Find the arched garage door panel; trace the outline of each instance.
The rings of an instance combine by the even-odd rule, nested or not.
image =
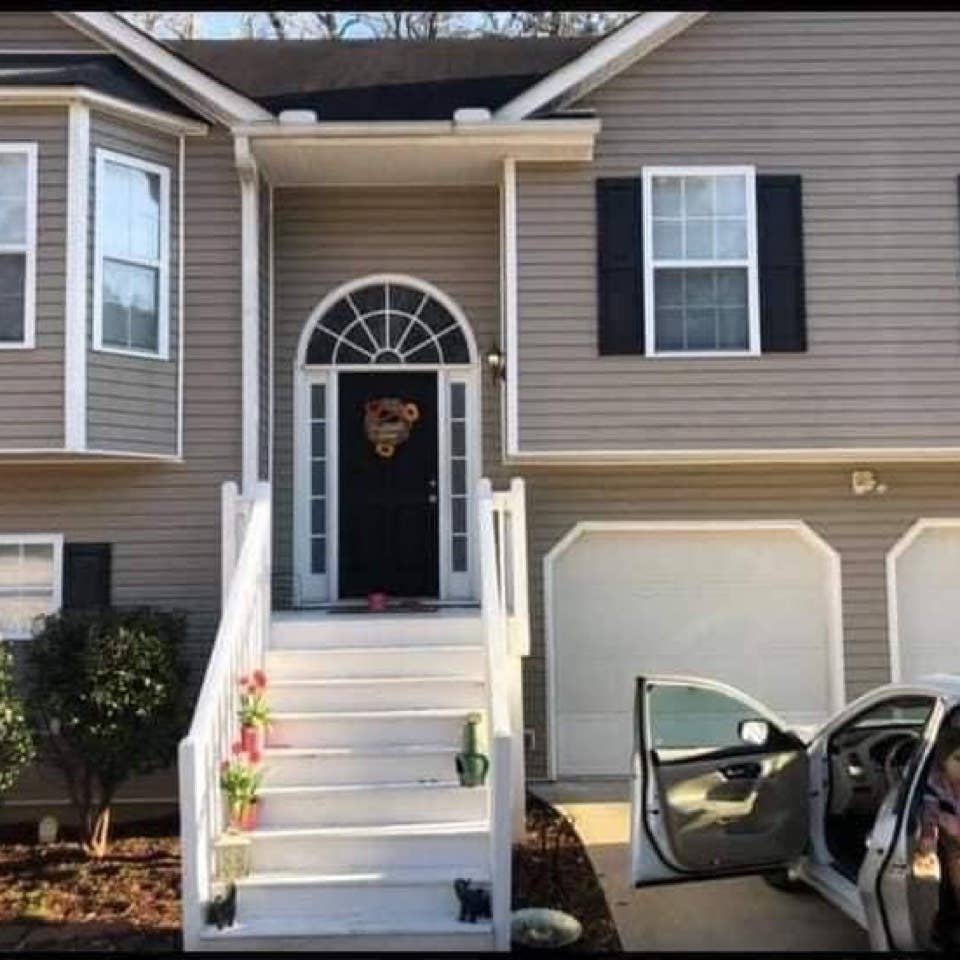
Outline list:
[[[835,557],[807,531],[787,528],[585,530],[547,564],[552,608],[555,731],[558,775],[627,774],[632,740],[632,700],[636,675],[659,673],[697,675],[725,680],[760,699],[798,725],[816,723],[830,714],[842,685],[833,653],[839,619]]]
[[[960,673],[960,522],[949,525],[924,526],[905,538],[902,550],[894,560],[894,578],[892,586],[896,600],[896,639],[893,653],[899,662],[894,664],[894,675],[899,670],[899,678],[906,681],[931,673]]]

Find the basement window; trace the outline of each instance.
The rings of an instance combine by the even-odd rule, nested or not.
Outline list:
[[[0,537],[0,636],[4,639],[24,639],[32,636],[38,618],[59,611],[62,599],[62,564],[63,536],[52,535],[17,535]]]

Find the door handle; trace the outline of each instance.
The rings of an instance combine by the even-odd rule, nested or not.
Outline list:
[[[720,768],[719,773],[727,780],[754,780],[760,777],[761,771],[761,765],[756,762],[746,762],[733,764]]]

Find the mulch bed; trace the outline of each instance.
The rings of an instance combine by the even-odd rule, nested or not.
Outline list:
[[[527,794],[526,837],[514,850],[513,871],[513,908],[532,907],[546,907],[563,911],[577,918],[583,927],[583,935],[578,942],[569,946],[564,952],[587,953],[620,952],[622,947],[602,889],[584,848],[570,820],[540,798]]]
[[[180,950],[180,876],[179,841],[174,824],[168,823],[119,826],[107,857],[100,861],[88,860],[75,842],[66,841],[40,846],[35,843],[35,828],[0,828],[0,952],[24,950],[157,952]],[[541,799],[527,795],[527,835],[514,851],[514,908],[540,906],[567,911],[583,924],[583,937],[568,952],[619,952],[620,942],[598,880],[570,821]]]
[[[169,823],[119,827],[108,854],[103,860],[89,860],[76,842],[65,841],[41,846],[35,843],[36,829],[3,828],[0,842],[0,951],[73,950],[145,952],[180,950],[180,876],[179,839]]]

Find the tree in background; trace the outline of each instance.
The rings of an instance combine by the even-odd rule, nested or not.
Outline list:
[[[545,37],[598,36],[609,32],[634,16],[632,12],[569,11],[381,11],[377,12],[301,11],[292,12],[266,11],[237,13],[234,36],[282,39],[320,38],[335,40],[356,39],[396,39],[427,40],[448,37],[502,36],[511,37]],[[189,12],[152,12],[138,11],[121,14],[135,25],[157,37],[191,39],[204,36],[203,15]]]

